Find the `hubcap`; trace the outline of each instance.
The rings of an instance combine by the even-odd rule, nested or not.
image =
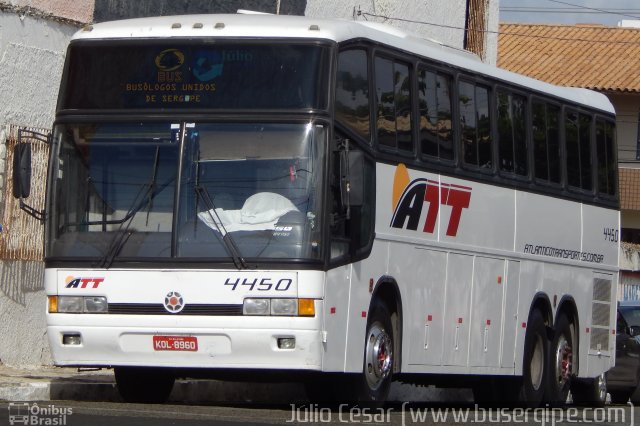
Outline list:
[[[379,323],[376,323],[371,326],[366,343],[365,362],[365,376],[369,387],[374,390],[378,389],[382,383],[391,373],[393,356],[392,342],[389,335]]]
[[[568,341],[564,335],[561,335],[556,348],[556,379],[559,387],[563,387],[567,384],[572,368],[572,351]]]

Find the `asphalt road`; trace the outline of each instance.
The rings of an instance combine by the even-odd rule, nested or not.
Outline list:
[[[148,405],[100,402],[45,401],[21,406],[4,402],[0,403],[0,425],[23,425],[123,426],[208,425],[220,426],[224,425],[323,424],[339,425],[350,424],[387,424],[399,426],[425,424],[450,426],[468,424],[540,425],[549,426],[572,425],[640,425],[640,408],[613,405],[600,409],[569,407],[562,409],[542,409],[534,410],[512,409],[482,409],[471,405],[451,406],[439,404],[393,404],[381,409],[339,406],[330,408],[304,405],[294,407],[286,405],[264,406],[247,405],[235,406],[205,405]]]

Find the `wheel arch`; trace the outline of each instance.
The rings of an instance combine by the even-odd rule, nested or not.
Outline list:
[[[402,344],[403,316],[402,297],[397,282],[393,277],[387,276],[382,276],[378,281],[373,289],[369,307],[369,312],[371,312],[373,305],[379,301],[385,304],[390,313],[394,336],[394,352],[396,355],[396,362],[394,364],[394,373],[398,373],[401,371],[402,359]]]

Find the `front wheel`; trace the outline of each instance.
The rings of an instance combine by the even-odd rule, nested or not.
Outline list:
[[[389,311],[384,304],[377,302],[373,307],[369,316],[365,341],[363,373],[359,379],[356,388],[358,401],[378,405],[382,405],[386,399],[389,392],[395,360],[394,355],[394,336]]]
[[[119,393],[125,402],[138,403],[160,404],[166,402],[172,390],[175,380],[173,373],[169,369],[157,368],[131,367],[114,367],[115,377]]]

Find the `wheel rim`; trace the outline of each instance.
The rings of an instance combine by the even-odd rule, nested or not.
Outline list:
[[[543,380],[544,364],[544,348],[543,341],[541,336],[536,336],[536,338],[530,363],[530,367],[531,385],[536,391],[540,389]]]
[[[563,388],[568,383],[571,371],[572,371],[572,351],[568,341],[563,333],[559,339],[556,348],[556,380],[559,388]]]
[[[378,389],[386,378],[390,375],[392,367],[393,354],[391,337],[389,335],[380,324],[376,323],[371,326],[369,331],[366,345],[365,360],[365,375],[368,386],[374,390]]]
[[[597,377],[596,380],[596,385],[598,401],[606,401],[607,390],[605,374],[603,373]]]

